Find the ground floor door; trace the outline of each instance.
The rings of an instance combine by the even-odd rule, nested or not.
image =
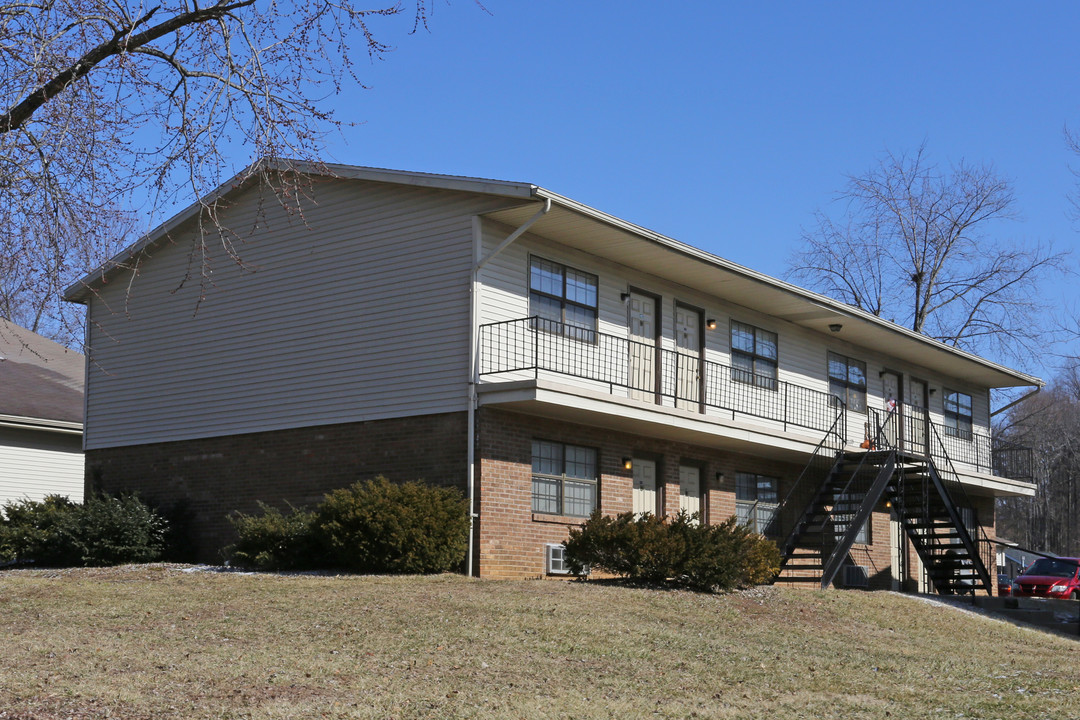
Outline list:
[[[906,537],[899,519],[890,519],[891,567],[891,589],[895,591],[902,591],[904,587],[904,579],[907,571],[906,564]]]
[[[633,461],[633,487],[632,508],[635,515],[639,517],[645,513],[659,514],[657,510],[657,494],[656,461],[636,458]]]
[[[700,473],[699,467],[680,465],[679,470],[680,502],[680,510],[684,511],[689,515],[698,514],[698,518],[695,522],[695,525],[703,520],[702,513]]]

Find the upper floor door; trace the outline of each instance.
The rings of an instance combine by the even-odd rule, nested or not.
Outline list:
[[[628,306],[628,383],[630,398],[655,402],[657,393],[658,340],[659,334],[658,311],[658,301],[656,297],[639,291],[631,291]]]
[[[699,310],[677,303],[675,307],[675,330],[677,355],[675,365],[675,385],[676,407],[699,412],[702,408],[702,315]]]

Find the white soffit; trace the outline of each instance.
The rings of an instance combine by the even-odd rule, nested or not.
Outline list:
[[[531,227],[529,232],[597,256],[708,293],[722,299],[794,323],[834,339],[885,353],[911,364],[924,367],[990,387],[1042,386],[1041,380],[933,340],[861,310],[738,265],[701,250],[631,224],[539,188],[536,195],[552,199],[552,209]],[[520,226],[536,213],[536,202],[486,213],[487,217],[509,226]],[[838,323],[843,326],[839,333],[830,332],[829,325]]]

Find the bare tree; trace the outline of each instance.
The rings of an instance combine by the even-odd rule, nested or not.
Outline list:
[[[1075,556],[1080,553],[1080,371],[1075,366],[1062,372],[1045,391],[1007,412],[1007,425],[998,429],[997,436],[1033,449],[1033,471],[1036,490],[1034,497],[1009,498],[998,501],[997,536],[1019,543],[1023,547]]]
[[[888,154],[864,175],[849,176],[847,188],[838,196],[845,209],[837,220],[819,211],[814,229],[804,233],[804,248],[793,257],[790,274],[819,291],[953,345],[993,355],[1016,358],[1034,350],[1044,336],[1039,289],[1040,282],[1048,273],[1063,269],[1064,255],[1041,243],[1020,243],[995,239],[990,233],[1017,216],[1012,185],[991,167],[959,163],[946,172],[929,162],[923,145],[911,154]]]
[[[375,23],[403,12],[402,4],[363,10],[351,0],[210,0],[166,0],[150,6],[128,0],[0,0],[0,314],[35,330],[63,338],[65,326],[76,316],[55,300],[62,286],[128,242],[134,216],[149,214],[184,197],[197,198],[220,182],[231,153],[313,160],[319,156],[321,138],[341,124],[320,100],[359,80],[355,72],[355,49],[376,60],[392,49],[377,38]],[[427,24],[431,0],[414,0],[411,29]],[[206,242],[228,242],[228,233],[207,233]],[[192,257],[206,256],[205,248],[195,248]],[[146,208],[135,199],[149,196]]]

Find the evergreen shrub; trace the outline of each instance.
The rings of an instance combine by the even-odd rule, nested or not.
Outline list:
[[[726,591],[771,581],[779,571],[780,555],[775,543],[737,524],[733,517],[718,525],[704,525],[697,522],[697,517],[683,512],[671,519],[660,519],[650,514],[637,517],[631,512],[609,517],[595,511],[582,527],[573,529],[565,545],[567,563],[572,573],[582,576],[586,567],[598,569],[625,578],[630,582],[691,588],[704,591]]]
[[[41,501],[23,500],[6,503],[3,508],[3,518],[0,522],[0,560],[11,562],[32,562],[41,566],[57,567],[74,566],[98,566],[137,562],[149,562],[160,558],[168,523],[135,496],[112,497],[107,495],[89,496],[83,504],[74,503],[64,496],[51,495]]]
[[[322,502],[312,510],[290,508],[287,513],[265,505],[261,506],[262,514],[254,516],[238,515],[230,518],[240,537],[239,542],[230,549],[231,561],[241,566],[270,570],[297,569],[337,569],[351,572],[424,574],[460,569],[465,557],[469,526],[467,502],[457,489],[435,487],[419,482],[394,483],[380,476],[327,494]]]

